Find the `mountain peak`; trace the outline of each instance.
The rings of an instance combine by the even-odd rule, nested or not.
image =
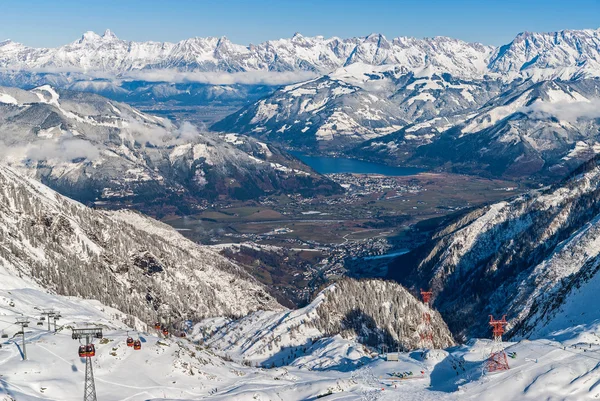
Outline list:
[[[78,42],[79,43],[95,42],[101,39],[101,36],[96,33],[92,31],[88,31],[83,34]]]
[[[107,39],[118,39],[118,38],[110,29],[106,29],[102,37],[102,38]]]
[[[379,33],[372,33],[367,36],[366,35],[365,41],[368,42],[373,42],[382,40],[386,40],[385,36]]]

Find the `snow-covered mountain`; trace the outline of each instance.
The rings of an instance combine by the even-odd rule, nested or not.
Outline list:
[[[80,39],[58,48],[33,48],[7,40],[0,42],[0,68],[6,71],[34,71],[50,73],[70,72],[88,73],[101,72],[123,77],[132,72],[145,72],[153,70],[171,70],[179,72],[195,72],[306,71],[324,74],[340,67],[358,63],[374,65],[397,65],[411,71],[428,68],[462,77],[482,77],[486,74],[495,73],[571,77],[575,74],[597,74],[600,58],[600,30],[567,30],[550,33],[521,33],[509,44],[498,47],[466,42],[446,37],[439,37],[420,39],[405,37],[389,39],[380,34],[344,39],[339,38],[305,37],[298,33],[288,39],[271,40],[257,45],[236,45],[225,37],[191,38],[176,43],[160,42],[138,42],[122,40],[108,29],[102,36],[92,32],[85,32]]]
[[[7,41],[0,43],[0,82],[21,87],[50,84],[56,87],[95,92],[120,100],[139,103],[174,102],[179,104],[240,106],[251,103],[215,125],[214,129],[254,135],[301,148],[339,150],[367,140],[374,149],[356,150],[364,157],[403,161],[419,146],[432,142],[436,133],[429,129],[441,132],[482,112],[480,108],[495,97],[507,96],[525,81],[534,83],[546,80],[567,81],[598,78],[600,69],[600,30],[566,30],[553,33],[522,33],[506,46],[494,47],[442,37],[419,39],[401,37],[390,40],[379,34],[350,39],[296,36],[249,46],[236,45],[224,38],[194,38],[175,43],[122,41],[109,31],[101,36],[89,31],[73,43],[53,49],[38,49]],[[400,137],[381,141],[376,139],[400,130]],[[276,90],[275,84],[301,83]],[[426,132],[419,132],[420,124],[427,124]]]
[[[129,106],[95,95],[81,92],[57,91],[48,85],[28,91],[12,88],[0,88],[0,156],[10,164],[28,172],[61,193],[84,202],[107,202],[117,205],[125,203],[152,213],[191,212],[193,205],[221,195],[244,199],[273,192],[328,193],[340,191],[339,187],[276,147],[243,136],[202,133],[190,124],[173,125],[169,120],[145,114]],[[168,211],[161,208],[165,202],[171,207]]]
[[[496,49],[489,62],[488,67],[489,71],[508,75],[509,79],[514,76],[529,77],[539,80],[543,79],[558,78],[565,80],[580,78],[598,77],[600,70],[600,29],[587,29],[585,30],[566,30],[548,33],[534,33],[528,32],[520,33],[512,42]]]
[[[554,80],[537,82],[529,80],[511,87],[488,101],[481,107],[473,112],[456,115],[451,123],[445,118],[435,118],[408,126],[394,133],[362,143],[349,153],[393,164],[403,163],[433,167],[445,166],[455,171],[516,178],[535,176],[550,179],[563,176],[600,151],[600,128],[598,106],[600,102],[600,80],[595,78],[569,81]]]
[[[500,80],[462,79],[428,68],[415,72],[399,66],[374,66],[362,63],[356,63],[339,69],[323,77],[297,84],[286,86],[267,97],[251,104],[213,125],[213,130],[246,133],[256,137],[297,147],[335,149],[343,148],[365,141],[375,141],[405,127],[411,127],[416,123],[440,119],[447,127],[463,115],[482,106],[508,86]]]
[[[511,336],[517,337],[546,332],[549,325],[555,330],[564,329],[578,322],[587,323],[597,315],[582,308],[568,317],[564,310],[576,300],[581,304],[580,292],[591,293],[597,290],[597,274],[600,263],[600,174],[599,157],[595,157],[562,183],[522,195],[510,200],[470,211],[458,216],[445,227],[433,234],[430,241],[411,254],[401,256],[390,265],[389,276],[410,287],[419,288],[431,287],[434,292],[434,303],[455,335],[482,335],[488,331],[488,315],[500,316],[507,314]]]
[[[102,326],[104,337],[96,342],[96,355],[93,360],[97,394],[105,400],[192,399],[238,400],[283,399],[293,401],[324,398],[351,400],[454,400],[459,399],[498,400],[495,389],[502,387],[504,400],[543,400],[559,395],[572,400],[596,397],[598,390],[589,383],[597,372],[599,313],[588,304],[598,292],[597,219],[591,219],[565,241],[544,262],[554,268],[539,267],[529,322],[537,321],[533,341],[493,344],[490,340],[471,340],[460,346],[399,353],[397,362],[388,362],[355,339],[381,341],[386,330],[408,348],[418,342],[416,335],[424,311],[431,313],[435,341],[452,345],[452,338],[437,312],[428,309],[399,285],[381,281],[343,281],[324,291],[311,305],[296,311],[257,312],[235,321],[223,316],[206,319],[197,324],[187,339],[165,338],[128,314],[152,320],[157,316],[177,318],[192,305],[206,307],[207,316],[223,313],[244,313],[254,306],[281,308],[260,295],[261,288],[245,278],[241,270],[211,251],[187,241],[170,228],[131,212],[99,212],[60,196],[38,182],[20,176],[9,168],[0,166],[0,332],[8,337],[0,339],[0,400],[73,401],[82,397],[85,365],[77,355],[78,342],[71,339],[70,327]],[[596,163],[581,170],[567,184],[528,198],[540,207],[530,216],[551,215],[554,208],[568,211],[554,216],[552,227],[564,228],[561,222],[575,221],[573,211],[590,209],[588,202],[599,194],[600,168]],[[509,355],[510,371],[484,377],[485,361],[491,350],[504,347]],[[40,315],[46,307],[61,310],[57,334],[47,330]],[[28,361],[22,361],[22,348],[16,317],[30,317],[30,326],[25,329]],[[125,344],[128,334],[142,340],[142,350],[135,350]],[[503,206],[515,213],[522,199]],[[472,308],[464,318],[487,310]],[[195,308],[182,315],[188,317],[200,312]],[[466,288],[459,296],[470,297]],[[452,244],[449,251],[461,250]],[[60,296],[56,292],[78,296]]]
[[[57,48],[33,48],[7,40],[0,43],[0,69],[16,71],[110,73],[122,76],[135,72],[141,78],[145,72],[153,70],[171,70],[179,72],[245,72],[258,71],[287,72],[307,71],[317,73],[326,73],[338,67],[358,62],[375,65],[398,64],[411,69],[432,66],[452,73],[480,75],[485,70],[488,62],[495,49],[490,46],[467,43],[459,40],[443,37],[420,39],[401,37],[390,40],[379,34],[372,34],[366,37],[343,39],[338,38],[308,37],[297,34],[288,39],[271,40],[260,44],[246,46],[234,44],[224,37],[192,38],[175,43],[161,42],[134,42],[119,39],[108,29],[102,36],[88,31],[78,40]]]
[[[0,165],[0,265],[14,274],[32,278],[41,285],[59,294],[95,299],[148,322],[154,321],[158,315],[168,319],[230,315],[241,316],[258,309],[276,309],[281,308],[264,288],[239,267],[213,251],[189,241],[168,226],[130,211],[107,212],[90,209],[77,202],[62,196],[37,181],[23,177],[11,168]]]
[[[333,344],[339,354],[317,368],[323,369],[346,363],[339,360],[355,352],[360,359],[362,351],[354,345],[341,339],[354,340],[378,349],[384,345],[394,349],[412,350],[432,346],[424,343],[420,336],[424,313],[430,313],[434,348],[444,348],[455,344],[452,336],[438,312],[427,307],[401,286],[394,282],[378,280],[362,280],[344,279],[323,290],[308,306],[297,310],[280,312],[258,311],[238,320],[208,319],[194,327],[194,337],[216,350],[221,355],[226,355],[238,361],[244,361],[269,367],[287,365],[316,368],[305,365],[306,361],[302,357]]]
[[[373,389],[374,384],[361,383],[359,374],[353,374],[354,379],[350,379],[347,372],[338,372],[344,361],[357,362],[356,357],[362,358],[362,363],[373,362],[374,354],[351,340],[332,338],[331,344],[352,346],[361,351],[344,358],[340,353],[337,366],[328,355],[322,355],[319,351],[336,353],[337,348],[330,345],[300,358],[317,364],[325,364],[336,369],[324,375],[324,371],[289,367],[270,369],[257,368],[226,360],[205,346],[174,336],[166,337],[154,330],[149,330],[144,323],[98,301],[58,295],[48,291],[25,275],[0,261],[0,352],[0,401],[38,400],[49,401],[73,401],[81,399],[84,389],[85,360],[78,357],[77,351],[80,343],[71,339],[71,328],[102,327],[104,338],[95,340],[95,355],[92,359],[96,391],[99,399],[110,401],[122,400],[143,401],[150,399],[186,400],[204,398],[228,400],[242,400],[271,399],[277,395],[291,401],[309,399],[328,393],[332,389],[360,396],[363,391]],[[60,311],[62,317],[57,323],[57,333],[47,330],[46,321],[41,320],[41,312],[50,308]],[[19,325],[14,324],[17,318],[30,318],[29,327],[25,328],[27,361],[22,361],[23,349]],[[141,340],[141,349],[137,351],[125,344],[128,336]],[[419,366],[415,360],[411,366]]]
[[[464,68],[460,51],[451,62],[463,66],[462,70],[431,62],[415,65],[397,60],[382,64],[361,60],[353,60],[321,77],[285,87],[262,99],[256,101],[213,125],[213,129],[244,133],[312,151],[345,149],[350,155],[395,164],[407,163],[427,167],[451,166],[461,171],[490,173],[495,175],[526,176],[542,169],[567,171],[584,158],[572,157],[576,152],[583,156],[582,148],[594,149],[597,130],[594,121],[599,115],[593,113],[600,99],[596,83],[600,75],[600,30],[567,31],[548,34],[523,33],[509,44],[493,50],[486,57],[482,67],[474,70]],[[577,109],[576,101],[582,104],[583,113],[562,112],[563,108]],[[563,163],[564,156],[573,161]],[[550,144],[554,136],[557,143]]]

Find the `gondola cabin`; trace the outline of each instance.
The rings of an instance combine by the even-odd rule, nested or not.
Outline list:
[[[163,328],[162,331],[162,333],[165,337],[168,336],[169,332],[167,328]]]
[[[161,324],[158,322],[156,322],[154,326],[154,327],[156,330],[160,330],[161,328]]]
[[[130,347],[134,346],[134,342],[133,338],[129,337],[128,337],[126,341],[127,346]]]
[[[86,346],[82,345],[81,344],[78,351],[79,357],[83,358],[87,357],[86,348]]]
[[[134,350],[140,350],[141,348],[141,342],[140,340],[136,340],[133,345]]]
[[[94,344],[90,344],[86,346],[85,349],[86,352],[88,357],[92,357],[95,356],[95,348]]]

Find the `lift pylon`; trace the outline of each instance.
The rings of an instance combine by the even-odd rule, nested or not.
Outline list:
[[[26,344],[25,333],[25,328],[29,326],[30,320],[26,317],[17,317],[17,319],[16,324],[21,325],[21,330],[23,345],[23,350],[22,348],[23,354],[23,361],[27,360]]]
[[[423,312],[421,328],[419,333],[421,340],[421,346],[424,348],[433,348],[433,327],[431,323],[431,315],[428,309]],[[429,307],[429,305],[433,292],[431,291],[425,291],[421,289],[420,293],[422,297],[423,303]]]
[[[502,340],[502,336],[505,330],[507,323],[505,314],[499,321],[495,319],[491,314],[489,324],[492,328],[493,336],[493,342],[491,352],[486,363],[487,371],[490,372],[500,371],[509,369],[509,367],[506,354],[501,344]]]
[[[86,353],[85,359],[86,361],[85,377],[84,392],[84,401],[97,401],[93,371],[93,366],[90,353]],[[101,328],[86,328],[84,329],[73,329],[72,334],[72,338],[75,339],[80,340],[85,338],[86,342],[86,350],[91,344],[91,340],[94,338],[102,338],[103,336]]]

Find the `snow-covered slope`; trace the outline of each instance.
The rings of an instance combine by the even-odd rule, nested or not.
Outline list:
[[[197,318],[226,315],[241,316],[258,309],[277,309],[281,307],[266,293],[265,289],[240,268],[215,252],[189,241],[168,226],[130,211],[106,212],[93,210],[60,195],[36,181],[22,177],[10,168],[0,165],[0,266],[16,275],[31,277],[37,282],[60,294],[97,299],[148,322],[161,315],[168,319]]]
[[[555,181],[600,152],[599,131],[600,79],[582,79],[568,81],[556,80],[515,82],[474,110],[465,109],[453,115],[444,114],[424,121],[411,124],[391,134],[367,141],[348,151],[352,155],[393,164],[427,166],[433,168],[443,167],[453,171],[511,178],[535,178],[544,181]]]
[[[349,369],[362,362],[367,353],[357,342],[379,348],[383,345],[393,348],[413,349],[432,344],[424,344],[420,336],[423,313],[430,312],[433,331],[433,346],[440,348],[452,345],[454,341],[444,322],[438,313],[424,305],[398,284],[379,280],[358,281],[345,278],[321,292],[312,303],[301,309],[282,312],[259,311],[239,320],[209,319],[195,326],[194,335],[219,353],[237,360],[269,367],[287,365],[324,369],[339,366]],[[315,353],[331,356],[325,363],[319,358],[310,357]],[[317,359],[320,365],[313,365]]]
[[[80,343],[71,338],[71,328],[102,327],[104,338],[95,340],[96,356],[92,358],[98,399],[109,401],[126,400],[138,401],[166,399],[182,400],[211,398],[233,400],[256,400],[257,391],[270,399],[279,393],[287,400],[301,400],[327,393],[329,388],[360,394],[365,388],[346,375],[334,372],[325,376],[318,372],[289,368],[264,370],[226,361],[204,347],[187,340],[174,337],[165,338],[154,330],[148,330],[146,325],[120,311],[93,300],[54,295],[5,264],[0,263],[0,332],[8,337],[0,339],[0,401],[29,401],[38,400],[73,401],[82,399],[84,384],[85,361],[79,358],[77,352]],[[57,322],[58,332],[47,331],[46,321],[40,321],[42,311],[50,308],[60,311],[62,318]],[[22,337],[18,333],[21,327],[15,324],[17,317],[29,317],[29,327],[25,329],[27,361],[22,361]],[[141,340],[142,347],[139,351],[126,346],[127,335]]]
[[[265,99],[259,100],[236,113],[213,125],[212,129],[219,131],[247,133],[259,138],[303,147],[334,146],[342,146],[384,135],[401,127],[406,124],[400,117],[401,109],[380,93],[372,93],[348,81],[327,76],[301,84],[286,86]]]
[[[131,107],[93,94],[55,90],[48,85],[27,92],[14,88],[0,88],[0,157],[12,165],[26,171],[62,193],[79,200],[88,202],[101,201],[132,204],[143,210],[165,214],[172,211],[189,212],[194,205],[220,195],[243,199],[276,191],[310,193],[340,191],[339,187],[274,146],[270,146],[242,136],[232,141],[214,134],[202,133],[188,123],[176,127],[168,120],[142,113]],[[171,210],[160,210],[164,203],[170,204]]]
[[[71,339],[70,327],[102,326],[104,338],[96,341],[96,355],[93,359],[96,388],[98,399],[113,401],[126,399],[131,401],[158,400],[198,400],[257,401],[277,400],[296,401],[318,399],[353,401],[405,401],[505,400],[514,401],[549,399],[579,400],[597,397],[597,365],[600,358],[598,341],[599,323],[592,321],[584,326],[552,333],[539,340],[500,344],[516,358],[509,358],[510,371],[482,376],[484,361],[492,348],[490,340],[473,340],[464,345],[443,350],[432,350],[400,353],[398,362],[387,362],[357,344],[339,337],[317,341],[311,351],[294,361],[294,365],[270,369],[257,368],[224,360],[213,352],[218,350],[183,339],[164,338],[154,331],[147,332],[140,326],[135,330],[124,324],[126,314],[98,302],[50,294],[26,278],[21,278],[0,267],[0,330],[9,336],[0,340],[0,398],[4,401],[73,401],[82,399],[85,364],[77,355],[78,342]],[[47,332],[45,323],[39,327],[36,323],[43,308],[59,309],[62,315],[57,333]],[[32,320],[25,332],[28,361],[21,361],[21,336],[16,334],[19,329],[14,323],[17,317],[25,315]],[[128,334],[142,340],[142,350],[134,350],[124,344]]]
[[[596,286],[600,249],[600,169],[597,157],[573,173],[572,177],[553,187],[529,193],[510,200],[471,211],[457,218],[432,236],[430,242],[411,254],[401,256],[390,265],[390,275],[408,286],[433,288],[435,303],[455,334],[481,335],[489,330],[486,321],[489,314],[496,316],[507,314],[511,334],[515,337],[528,336],[532,333],[548,332],[544,327],[550,324],[554,330],[569,328],[572,322],[568,318],[556,319],[571,303],[571,297],[581,291],[591,293]],[[582,307],[574,316],[585,313],[584,320],[589,321],[586,308]]]

